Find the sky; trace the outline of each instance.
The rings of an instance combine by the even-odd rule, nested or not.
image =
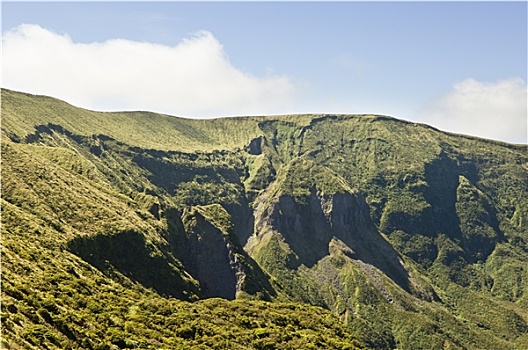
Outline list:
[[[145,110],[192,118],[207,118],[229,116],[294,114],[300,113],[381,114],[431,125],[443,130],[516,143],[527,143],[527,2],[193,2],[2,2],[2,88],[56,97],[79,107],[102,111]]]

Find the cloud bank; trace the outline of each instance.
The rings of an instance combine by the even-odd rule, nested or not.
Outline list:
[[[174,46],[170,46],[119,39],[96,43],[76,43],[67,35],[61,35],[36,25],[24,24],[4,34],[2,41],[3,76],[2,87],[37,94],[54,96],[81,107],[98,110],[146,110],[196,118],[229,115],[275,114],[282,112],[292,104],[295,96],[296,87],[288,76],[272,75],[258,77],[235,68],[229,61],[221,44],[210,32],[202,31]]]
[[[495,82],[482,82],[472,79],[466,79],[455,84],[452,90],[426,107],[422,113],[430,124],[444,130],[511,142],[516,143],[527,143],[527,92],[527,83],[522,79],[517,77]]]

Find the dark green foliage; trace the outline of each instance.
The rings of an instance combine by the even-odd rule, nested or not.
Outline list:
[[[430,267],[437,257],[438,251],[438,247],[433,239],[424,235],[416,234],[412,235],[400,230],[393,232],[390,236],[390,243],[400,252],[414,260],[422,266],[427,268]]]
[[[75,238],[68,243],[68,247],[73,253],[108,275],[112,275],[112,270],[115,269],[128,278],[139,283],[148,288],[152,288],[161,295],[169,297],[174,297],[184,300],[191,300],[200,294],[198,287],[190,280],[185,278],[183,267],[180,262],[170,255],[161,251],[155,246],[147,243],[144,236],[134,231],[126,231],[113,234],[102,234],[89,237]]]
[[[457,190],[457,198],[456,209],[462,230],[462,235],[468,255],[474,260],[482,260],[490,254],[493,250],[497,241],[505,239],[498,226],[498,222],[495,211],[491,206],[483,193],[471,184],[465,177],[461,176]]]

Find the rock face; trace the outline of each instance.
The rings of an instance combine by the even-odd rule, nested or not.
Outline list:
[[[231,300],[236,298],[243,294],[256,295],[260,298],[268,300],[276,294],[267,277],[255,262],[243,249],[234,233],[234,228],[231,215],[219,204],[189,207],[181,211],[170,209],[164,213],[171,231],[168,238],[171,251],[182,263],[187,271],[200,285],[200,296],[204,298],[219,297]]]
[[[408,276],[400,261],[398,254],[376,229],[370,218],[369,207],[362,195],[348,191],[331,194],[325,194],[315,186],[310,189],[310,195],[306,198],[300,199],[287,195],[278,195],[268,209],[263,212],[262,217],[256,219],[257,224],[256,231],[257,236],[262,232],[275,232],[280,235],[295,255],[297,263],[296,267],[303,265],[310,268],[322,259],[330,254],[331,243],[336,240],[342,242],[341,249],[351,258],[376,267],[387,275],[404,289],[408,289]]]
[[[220,229],[210,222],[200,213],[191,209],[187,209],[184,213],[182,218],[185,226],[188,239],[188,253],[184,260],[184,263],[193,277],[200,281],[202,292],[204,297],[220,297],[228,299],[234,299],[241,288],[245,274],[232,245],[229,241],[226,233],[222,232]]]
[[[260,155],[262,152],[262,145],[263,139],[262,137],[258,137],[258,138],[253,139],[250,143],[248,147],[248,153],[252,155]]]

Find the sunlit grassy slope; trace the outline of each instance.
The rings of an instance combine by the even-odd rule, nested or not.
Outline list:
[[[217,298],[191,303],[180,300],[196,300],[200,293],[198,282],[185,272],[180,261],[174,258],[163,235],[167,233],[167,227],[141,206],[146,203],[150,209],[148,198],[133,199],[120,193],[93,165],[76,152],[66,148],[19,144],[3,139],[2,147],[2,349],[32,349],[59,348],[63,349],[160,348],[234,349],[299,348],[355,349],[362,347],[336,316],[324,309],[299,304],[240,301],[228,302]]]
[[[107,349],[113,348],[330,349],[374,348],[379,349],[528,349],[528,162],[526,146],[445,133],[428,126],[376,115],[303,115],[192,120],[146,112],[107,113],[88,111],[48,97],[3,90],[1,111],[2,175],[2,348],[52,348]]]
[[[151,149],[191,151],[215,149],[233,149],[244,146],[253,138],[261,134],[257,124],[266,117],[261,117],[236,119],[224,118],[209,120],[201,120],[187,119],[146,112],[126,112],[118,113],[96,112],[78,108],[66,103],[49,97],[18,93],[3,89],[2,93],[3,101],[2,109],[3,115],[2,122],[4,130],[8,130],[22,139],[34,132],[34,127],[38,125],[56,124],[75,134],[87,136],[102,134],[131,145]],[[311,117],[295,117],[295,123],[303,124],[310,121]]]

